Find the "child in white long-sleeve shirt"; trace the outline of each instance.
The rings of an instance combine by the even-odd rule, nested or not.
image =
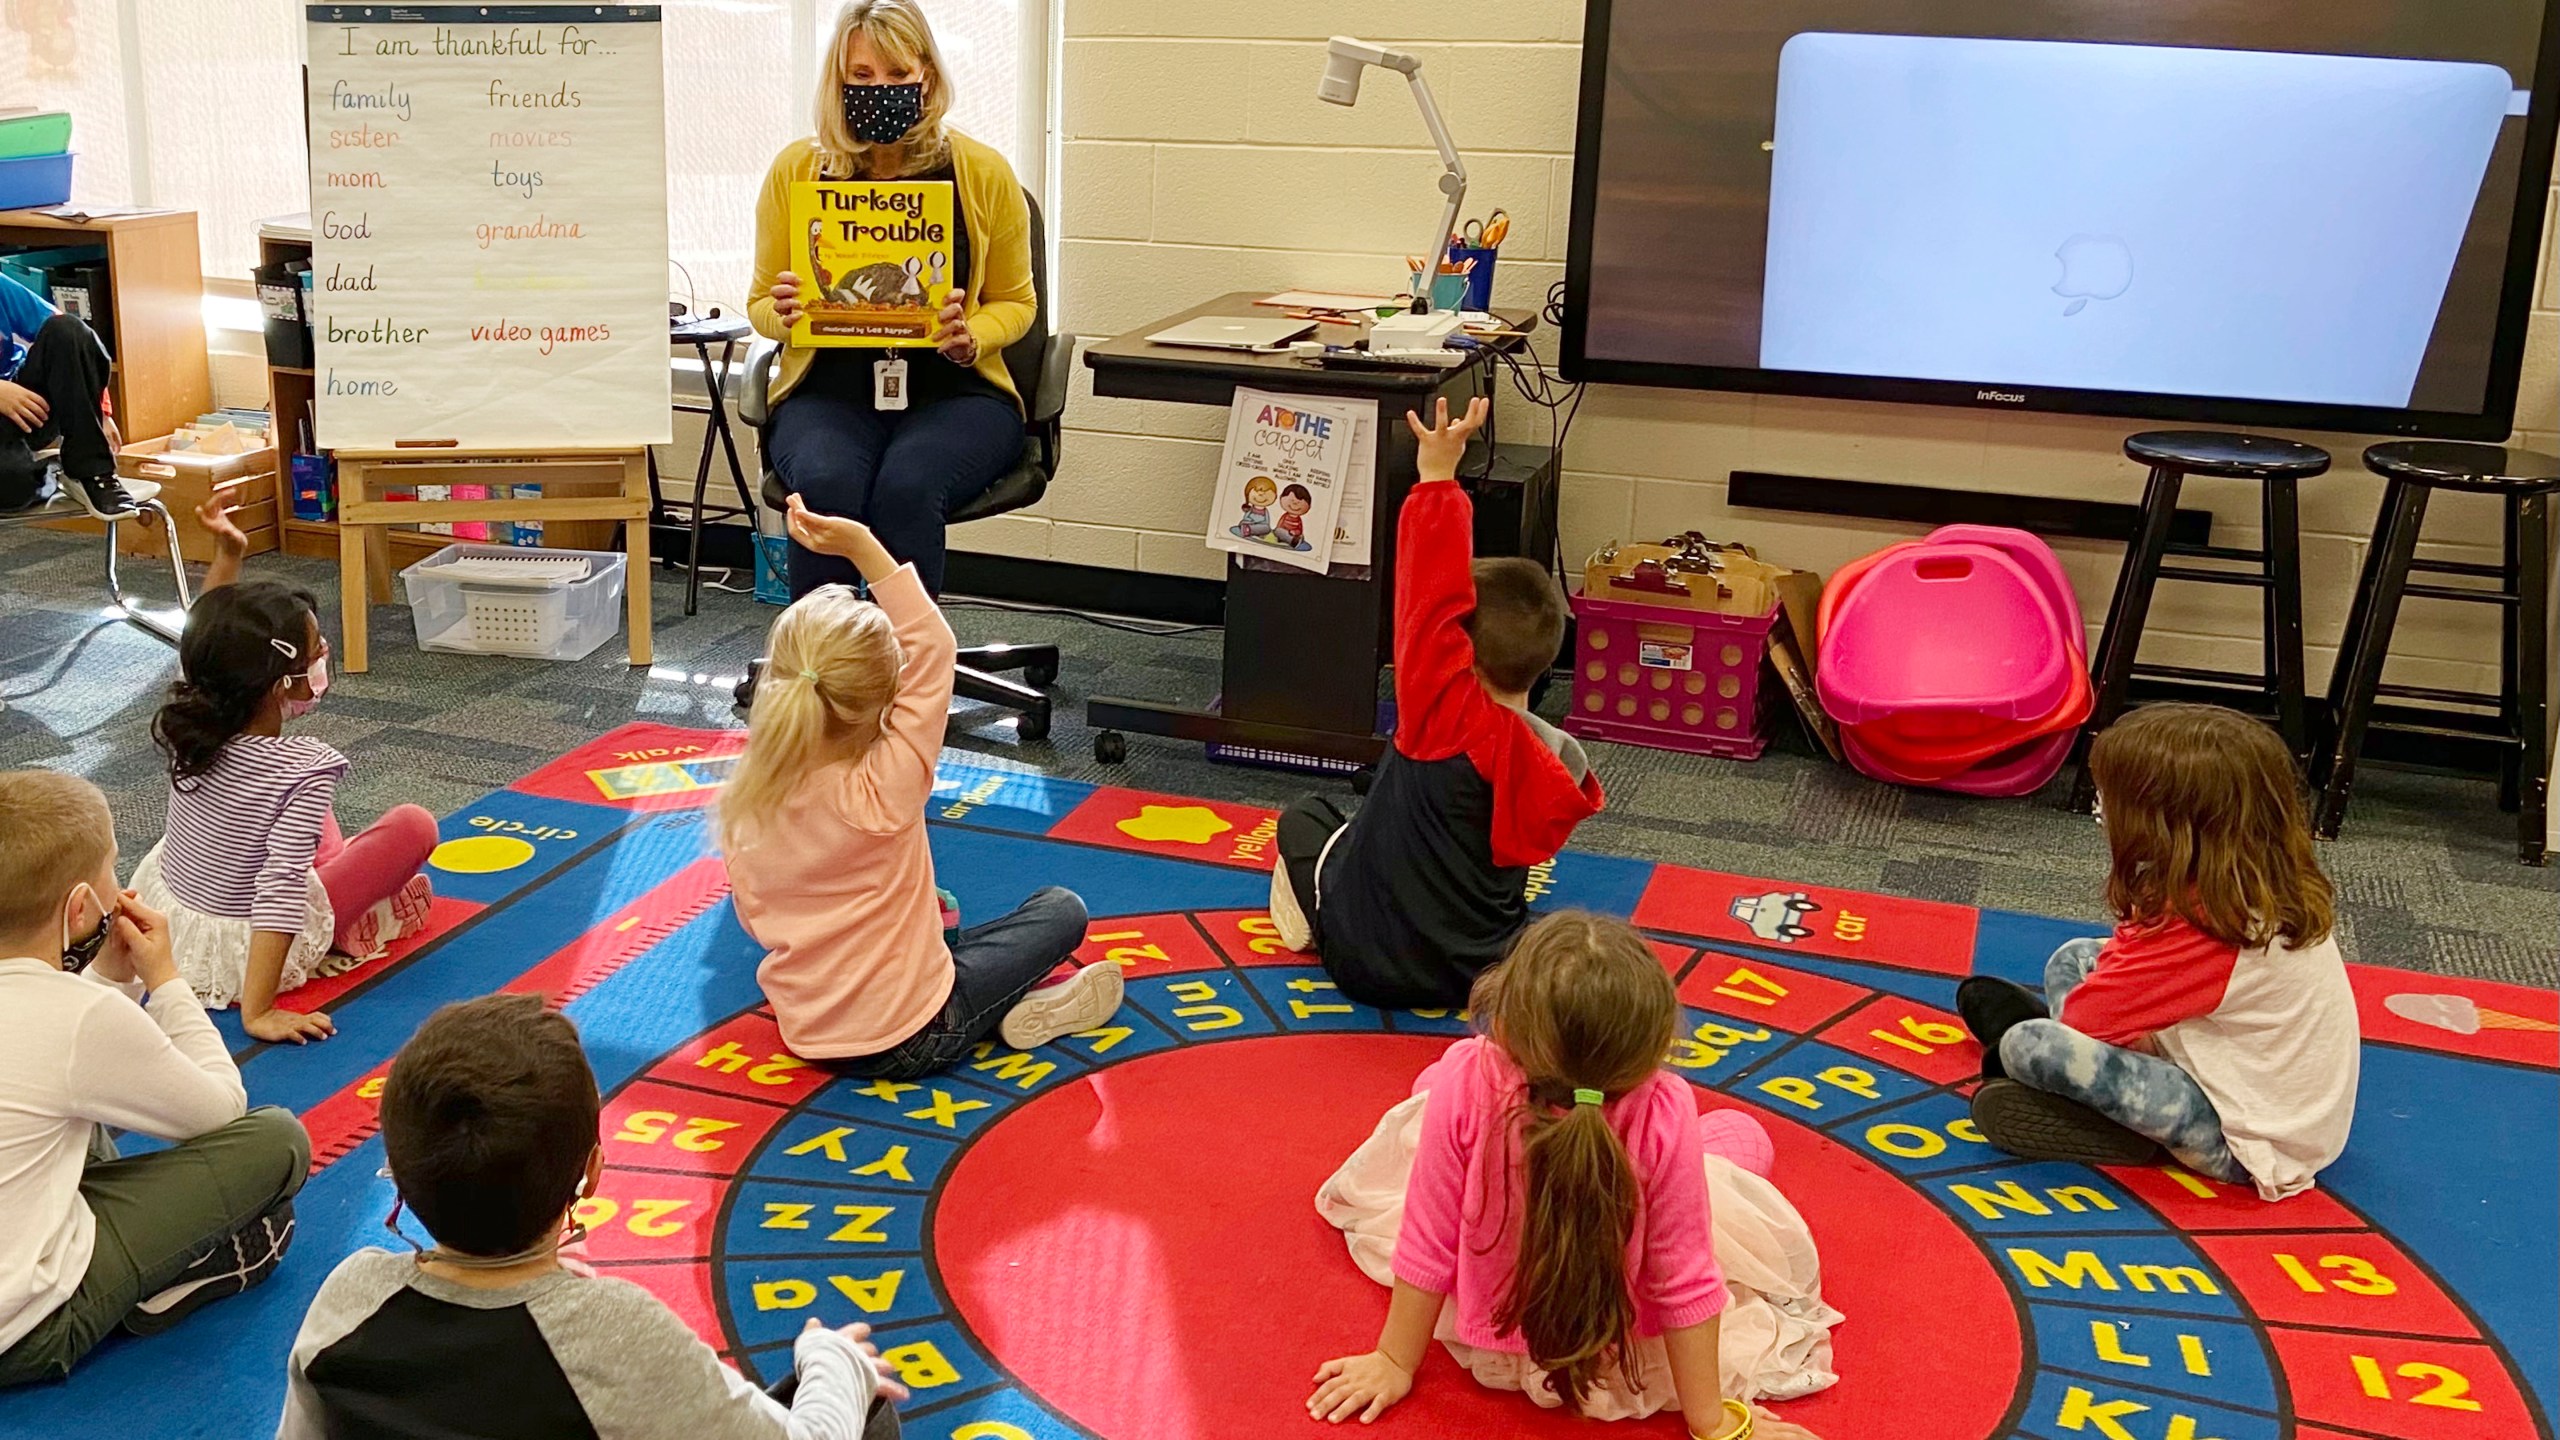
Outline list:
[[[292,1114],[276,1108],[249,1110],[239,1072],[171,956],[166,919],[116,884],[114,828],[103,795],[84,779],[49,771],[0,772],[0,1386],[63,1376],[117,1325],[143,1335],[167,1328],[203,1304],[260,1283],[276,1266],[292,1235],[291,1200],[308,1172],[308,1138]],[[120,1160],[106,1127],[125,1128],[172,1142],[170,1149]]]

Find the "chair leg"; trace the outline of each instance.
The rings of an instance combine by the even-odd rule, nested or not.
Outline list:
[[[2510,502],[2517,605],[2512,609],[2515,662],[2507,673],[2517,728],[2518,849],[2523,862],[2539,866],[2547,861],[2548,829],[2547,810],[2551,736],[2547,695],[2550,679],[2548,613],[2553,557],[2548,496],[2535,495]]]
[[[960,648],[957,663],[969,668],[992,673],[1020,670],[1025,672],[1035,689],[1054,680],[1059,666],[1059,648],[1049,644],[1009,645],[994,644]]]
[[[2264,627],[2267,676],[2276,693],[2278,727],[2300,773],[2308,780],[2313,757],[2305,715],[2305,675],[2296,481],[2286,476],[2265,481],[2262,508],[2262,544],[2270,584],[2265,593]]]
[[[955,667],[954,694],[970,700],[1014,710],[1021,716],[1018,732],[1024,740],[1037,741],[1047,737],[1052,717],[1052,702],[1049,696],[1030,686],[962,663]]]
[[[2377,591],[2382,555],[2381,542],[2399,482],[2387,480],[2375,520],[2374,539],[2365,551],[2351,597],[2349,614],[2341,631],[2325,690],[2312,784],[2315,788],[2326,785],[2328,762],[2336,752],[2336,737],[2343,717],[2348,680],[2355,663],[2354,644],[2364,631],[2373,596]]]
[[[112,519],[105,521],[104,579],[112,602],[129,622],[175,646],[180,641],[180,631],[139,608],[126,596],[121,585],[118,561],[119,521]],[[154,516],[165,542],[181,617],[193,604],[173,519],[165,506],[155,499],[144,503],[139,509]]]
[[[2166,553],[2183,477],[2182,472],[2155,466],[2147,480],[2139,527],[2125,553],[2095,662],[2097,692],[2092,712],[2078,743],[2079,768],[2069,801],[2071,810],[2088,814],[2097,798],[2087,763],[2087,754],[2095,736],[2120,716],[2128,700],[2131,676],[2161,563]]]
[[[2339,702],[2336,730],[2315,819],[2315,832],[2323,839],[2335,838],[2340,830],[2353,783],[2358,751],[2364,738],[2430,494],[2429,487],[2393,479],[2387,489],[2367,573],[2373,593],[2359,598],[2360,629],[2346,638],[2341,657],[2342,675],[2332,683],[2332,694]]]

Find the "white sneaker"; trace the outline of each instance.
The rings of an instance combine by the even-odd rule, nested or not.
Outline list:
[[[1108,961],[1083,967],[1071,979],[1032,990],[1007,1013],[998,1030],[1005,1045],[1027,1051],[1058,1038],[1100,1026],[1114,1014],[1123,1002],[1124,984],[1121,965]]]
[[[1289,950],[1304,953],[1313,947],[1314,937],[1311,923],[1296,899],[1285,861],[1274,860],[1267,912],[1274,923],[1277,937]]]

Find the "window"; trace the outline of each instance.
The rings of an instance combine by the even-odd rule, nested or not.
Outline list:
[[[258,221],[308,207],[307,158],[300,68],[306,31],[301,0],[7,0],[0,4],[0,106],[27,105],[73,113],[74,200],[92,206],[150,205],[196,210],[207,275],[244,280],[254,262]],[[672,293],[738,310],[750,279],[754,194],[773,155],[787,140],[806,134],[821,45],[838,10],[837,0],[663,0]],[[1048,0],[924,0],[957,93],[953,123],[1004,152],[1036,192],[1044,172]]]

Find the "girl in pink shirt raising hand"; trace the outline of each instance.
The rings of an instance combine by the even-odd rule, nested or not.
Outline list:
[[[757,978],[793,1053],[865,1077],[905,1080],[949,1066],[991,1036],[1024,1050],[1103,1023],[1119,1006],[1123,985],[1117,964],[1090,965],[1055,986],[1039,984],[1083,943],[1087,916],[1080,897],[1059,887],[1040,888],[1008,915],[965,929],[946,931],[925,824],[955,676],[956,639],[912,566],[898,564],[865,525],[808,511],[795,494],[787,516],[792,538],[811,552],[851,561],[871,592],[866,601],[845,585],[824,585],[799,598],[776,622],[749,720],[750,741],[720,801],[720,834],[738,919],[766,951]]]
[[[1566,911],[1529,926],[1506,959],[1477,979],[1470,1004],[1479,1035],[1455,1043],[1318,1195],[1318,1210],[1350,1234],[1353,1255],[1394,1290],[1377,1348],[1320,1366],[1308,1411],[1323,1420],[1374,1419],[1409,1393],[1434,1337],[1481,1383],[1599,1419],[1638,1418],[1676,1407],[1696,1440],[1812,1440],[1808,1432],[1748,1403],[1753,1394],[1797,1395],[1830,1384],[1828,1326],[1840,1317],[1820,1302],[1817,1260],[1801,1219],[1767,1180],[1774,1156],[1768,1133],[1739,1110],[1698,1115],[1693,1087],[1662,1067],[1681,1015],[1671,979],[1643,939],[1622,922]],[[1392,1258],[1374,1253],[1382,1234],[1393,1233]]]

